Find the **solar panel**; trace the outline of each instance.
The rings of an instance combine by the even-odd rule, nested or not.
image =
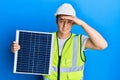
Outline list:
[[[16,42],[18,42],[21,48],[20,49],[20,50],[15,53],[14,66],[14,73],[29,74],[41,75],[50,74],[51,72],[51,63],[53,47],[53,33],[39,32],[31,31],[17,30],[16,33]]]

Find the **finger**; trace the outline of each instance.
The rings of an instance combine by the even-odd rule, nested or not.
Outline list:
[[[12,48],[11,51],[14,53],[19,50],[15,49]]]
[[[21,46],[16,42],[11,45],[13,46]]]
[[[13,41],[13,43],[18,43],[15,41]]]
[[[13,54],[14,53],[19,50],[14,49],[16,50],[12,50]]]
[[[19,47],[17,46],[15,46],[11,48],[15,49],[19,49]]]
[[[16,49],[20,49],[20,46],[14,46],[11,48]]]
[[[74,21],[72,20],[74,19],[70,16],[63,16],[62,19],[66,19]]]
[[[19,45],[15,44],[13,44],[12,47],[13,49],[19,47]]]

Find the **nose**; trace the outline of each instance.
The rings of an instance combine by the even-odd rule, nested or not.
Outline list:
[[[68,26],[67,25],[67,21],[64,21],[64,27]]]

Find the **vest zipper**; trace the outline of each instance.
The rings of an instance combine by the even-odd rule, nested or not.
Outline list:
[[[57,80],[60,80],[60,68],[61,56],[59,56],[58,61],[58,71]]]
[[[62,53],[60,57],[59,55],[59,48],[58,39],[57,37],[57,41],[58,51],[58,69],[57,76],[57,80],[60,80],[60,66],[62,55]],[[66,42],[71,38],[72,34],[70,36],[65,42],[61,52],[61,54],[63,50],[65,45],[66,45]],[[56,34],[56,36],[57,36],[57,35]]]

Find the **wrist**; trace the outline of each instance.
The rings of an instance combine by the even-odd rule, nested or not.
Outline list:
[[[83,26],[84,26],[85,22],[79,19],[78,18],[77,23],[78,25]]]

